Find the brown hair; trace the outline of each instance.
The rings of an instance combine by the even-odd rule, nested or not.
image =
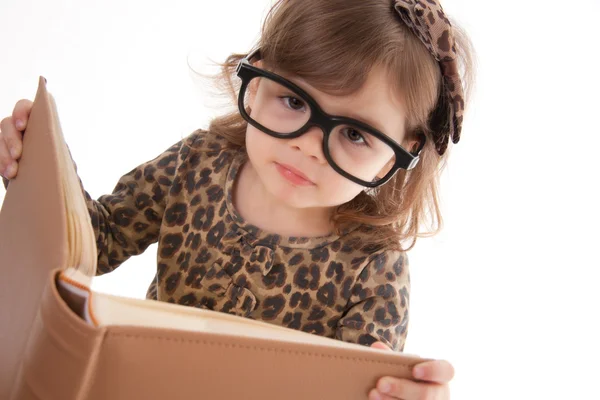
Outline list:
[[[372,243],[407,251],[413,247],[418,237],[433,236],[440,231],[443,222],[439,207],[438,190],[440,174],[446,164],[448,152],[441,156],[436,152],[429,125],[432,113],[440,97],[442,80],[439,64],[418,38],[414,36],[399,18],[390,0],[278,0],[269,11],[265,19],[258,44],[264,64],[301,77],[317,89],[330,94],[349,95],[361,88],[373,68],[380,66],[389,74],[389,82],[404,101],[407,113],[406,140],[413,139],[422,131],[428,139],[417,166],[411,171],[400,170],[389,182],[373,190],[362,192],[352,200],[337,207],[333,214],[333,221],[338,232],[347,224],[358,222],[378,227],[372,237]],[[212,119],[209,131],[226,138],[232,146],[243,148],[247,124],[237,110]],[[467,101],[473,82],[473,48],[467,36],[453,21],[454,32],[465,95]],[[217,87],[223,88],[236,104],[239,83],[234,71],[239,61],[248,54],[232,54],[221,64],[222,72],[216,78]],[[428,232],[419,230],[429,220]]]

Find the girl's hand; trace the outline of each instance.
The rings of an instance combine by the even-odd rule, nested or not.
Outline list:
[[[22,149],[22,137],[26,127],[33,103],[28,100],[19,100],[15,106],[12,115],[3,119],[0,124],[0,175],[8,179],[13,179],[17,174],[18,165],[17,160],[21,157]]]
[[[454,370],[451,364],[446,361],[440,360],[434,360],[421,363],[416,365],[413,369],[413,377],[420,382],[406,379],[400,379],[392,377],[384,377],[378,380],[376,387],[369,392],[369,400],[390,400],[394,399],[409,400],[445,400],[450,399],[450,393],[448,384],[454,375]],[[370,347],[391,350],[383,342],[376,342]]]

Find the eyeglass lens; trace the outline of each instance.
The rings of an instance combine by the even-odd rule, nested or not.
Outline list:
[[[248,88],[244,96],[244,109],[249,110],[247,104],[250,90],[255,91],[254,106],[250,114],[251,119],[268,129],[282,135],[294,133],[305,126],[311,117],[311,108],[301,95],[289,88],[267,77],[255,77],[249,81]],[[393,161],[385,164],[391,168],[395,159],[395,154],[392,148],[384,142],[360,127],[349,124],[341,124],[334,127],[329,136],[327,144],[331,157],[336,165],[347,173],[364,181],[372,181],[377,173],[382,176],[389,171],[374,171],[373,166],[384,160]]]

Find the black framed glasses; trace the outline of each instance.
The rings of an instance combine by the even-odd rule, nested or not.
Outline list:
[[[411,153],[389,137],[376,129],[358,120],[342,116],[330,115],[324,112],[314,99],[300,87],[279,75],[250,64],[260,59],[259,48],[238,63],[236,74],[242,79],[238,100],[238,107],[243,118],[254,127],[275,138],[290,139],[298,137],[317,125],[323,132],[323,152],[328,162],[334,170],[346,178],[362,186],[369,187],[377,187],[388,181],[401,168],[407,170],[414,168],[419,161],[419,155],[425,144],[425,136],[421,135],[418,149]],[[388,171],[383,170],[383,176],[372,178],[374,161],[380,161],[383,156],[389,155]],[[254,110],[249,109],[247,88],[252,85],[257,87],[260,80],[260,88],[254,99]]]

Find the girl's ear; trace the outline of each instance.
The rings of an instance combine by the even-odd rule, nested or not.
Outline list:
[[[421,143],[420,140],[415,138],[416,139],[410,140],[408,141],[404,148],[408,151],[412,153],[416,152],[418,149]]]

